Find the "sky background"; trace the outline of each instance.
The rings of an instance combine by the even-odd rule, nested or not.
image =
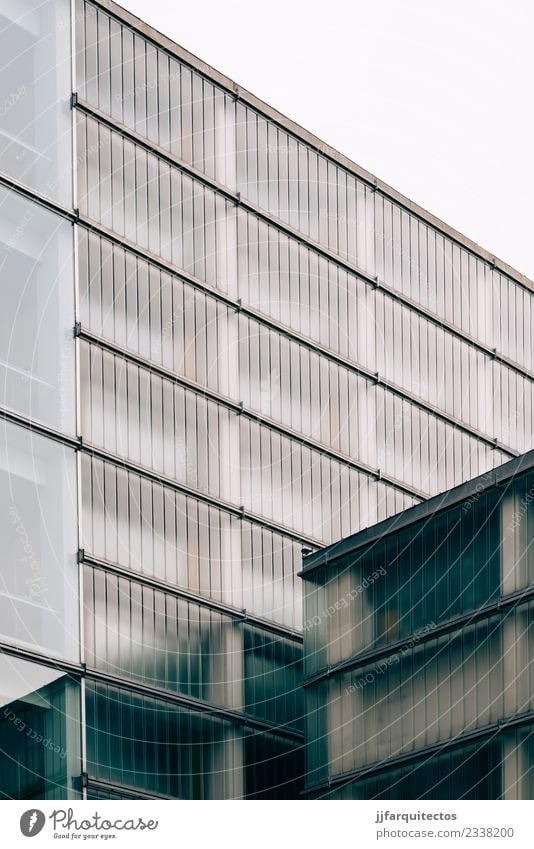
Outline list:
[[[270,0],[264,3],[241,0],[177,0],[119,0],[123,6],[196,55],[508,263],[534,280],[534,4],[529,0],[352,0],[331,0],[327,3],[310,0]]]

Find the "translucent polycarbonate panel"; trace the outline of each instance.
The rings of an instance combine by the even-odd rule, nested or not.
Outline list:
[[[80,687],[75,681],[60,671],[0,653],[0,750],[2,754],[2,768],[0,772],[0,799],[70,799],[81,798],[80,715]]]
[[[464,248],[327,157],[332,153],[325,144],[319,152],[242,102],[236,100],[213,83],[89,3],[79,2],[77,16],[77,84],[80,95],[159,146],[232,190],[238,190],[244,198],[355,266],[378,278],[388,287],[414,300],[428,312],[457,327],[525,367],[533,371],[533,293],[494,269],[491,264]],[[123,75],[116,73],[122,64]]]
[[[81,348],[82,432],[87,441],[156,471],[201,491],[240,505],[239,471],[235,466],[235,451],[239,444],[239,424],[236,412],[205,398],[190,390],[96,346],[83,343]]]
[[[328,737],[328,773],[337,774],[378,763],[386,759],[452,738],[461,733],[483,727],[528,708],[518,681],[508,700],[504,692],[507,671],[504,659],[505,644],[508,651],[507,662],[514,656],[516,662],[521,661],[523,645],[513,646],[505,633],[508,623],[501,623],[500,617],[493,617],[437,639],[423,642],[421,635],[415,635],[405,649],[364,666],[338,675],[328,683],[326,700],[324,704]],[[520,668],[521,675],[528,675],[528,669]]]
[[[69,0],[45,0],[39,3],[27,0],[14,4],[7,0],[0,0],[0,89],[2,93],[0,108],[0,169],[10,177],[57,201],[67,207],[72,207],[72,115],[70,106],[71,90],[71,28]]]
[[[240,524],[242,595],[243,605],[247,610],[256,611],[261,615],[289,625],[293,622],[295,628],[300,629],[302,625],[302,584],[298,573],[302,565],[302,546],[299,542],[265,528],[259,527],[250,521],[242,520]],[[292,600],[293,620],[284,611],[288,603],[288,598]]]
[[[302,720],[300,680],[302,643],[245,624],[240,619],[101,570],[84,567],[85,634],[85,661],[89,666],[116,676],[139,680],[153,687],[169,690],[246,713],[272,722],[299,727]]]
[[[375,297],[371,317],[375,327],[376,355],[376,371],[387,380],[469,426],[488,436],[494,434],[502,445],[515,447],[519,450],[527,450],[532,446],[531,425],[533,380],[517,370],[497,361],[489,354],[479,350],[466,341],[451,334],[448,329],[418,315],[407,306],[395,301],[386,291],[378,291]]]
[[[316,708],[328,730],[328,771],[333,774],[379,763],[385,759],[441,742],[532,710],[532,673],[528,659],[531,655],[533,604],[529,602],[466,626],[459,630],[432,640],[432,622],[409,638],[398,650],[331,678],[317,697]]]
[[[88,681],[86,687],[87,744],[87,765],[89,777],[104,780],[108,782],[177,798],[200,799],[218,799],[241,798],[244,792],[244,774],[243,732],[239,726],[229,721],[215,718],[206,713],[189,710],[181,706],[108,685]]]
[[[76,47],[77,89],[80,95],[114,118],[219,182],[235,188],[234,98],[136,33],[91,4],[78,2],[76,17]]]
[[[498,493],[479,493],[472,500],[377,542],[368,549],[329,565],[307,581],[304,620],[306,667],[308,673],[349,658],[370,647],[407,639],[432,623],[439,624],[497,599],[501,594],[501,507]]]
[[[501,571],[502,593],[506,594],[532,586],[534,582],[534,474],[530,472],[508,483],[502,495],[502,560]]]
[[[160,269],[110,241],[80,228],[78,252],[82,292],[81,315],[84,326],[125,348],[221,394],[243,402],[245,407],[275,420],[350,457],[378,467],[387,474],[430,493],[459,481],[457,468],[446,460],[452,451],[459,453],[460,477],[474,475],[507,459],[502,453],[466,434],[459,437],[452,423],[444,422],[445,449],[434,459],[431,446],[437,439],[438,422],[433,415],[354,370],[322,357],[319,352],[218,301],[212,295]]]
[[[80,211],[114,231],[189,273],[235,295],[235,220],[236,206],[185,173],[167,163],[94,119],[78,113],[77,126],[80,161],[78,173]]]
[[[72,224],[12,191],[0,187],[0,294],[2,306],[0,313],[0,404],[64,432],[73,433],[75,428],[74,376],[74,273]]]
[[[96,345],[83,342],[80,348],[82,405],[81,428],[86,441],[217,498],[229,502],[316,538],[332,541],[396,512],[415,501],[390,484],[377,481],[342,461],[323,455],[318,448],[311,448],[239,412],[139,366]]]
[[[331,800],[369,800],[373,799],[388,800],[463,800],[476,799],[485,800],[506,798],[503,794],[503,739],[488,739],[473,745],[457,746],[450,751],[424,756],[405,765],[382,771],[374,777],[360,779],[333,789],[322,788],[316,792],[315,797]],[[409,821],[409,828],[417,824]],[[520,798],[533,798],[524,796]]]
[[[485,452],[489,454],[494,439],[516,451],[532,447],[533,381],[452,334],[438,323],[421,316],[383,291],[374,290],[372,286],[245,211],[93,119],[79,116],[80,146],[88,151],[80,171],[81,208],[90,216],[185,271],[253,307],[352,362],[486,436]],[[83,313],[108,336],[112,332],[115,315],[118,339],[148,354],[151,343],[156,360],[162,359],[164,346],[166,364],[180,356],[186,373],[203,373],[202,357],[197,370],[192,332],[198,325],[201,347],[203,328],[212,327],[212,347],[219,332],[218,315],[228,315],[230,339],[218,338],[222,363],[214,365],[210,379],[212,384],[227,362],[230,375],[236,370],[236,317],[226,306],[202,315],[200,304],[174,302],[170,276],[93,236],[86,245],[82,236],[80,260]],[[383,466],[400,465],[406,474],[420,477],[421,462],[399,464],[392,446],[404,422],[401,399],[377,450]],[[157,280],[161,279],[165,322],[161,332],[174,337],[170,316],[177,321],[177,351],[171,354],[171,338],[158,341],[158,301],[153,301]],[[131,326],[132,315],[126,311],[137,286],[139,293],[140,329]],[[436,491],[459,481],[455,473],[441,477]],[[491,460],[464,471],[462,480],[486,469]],[[503,381],[510,382],[513,416],[501,388]],[[429,432],[424,413],[420,429],[430,440],[440,438]],[[102,149],[114,151],[113,170],[110,156],[101,156]],[[506,461],[508,455],[497,452],[495,462]],[[182,332],[180,308],[188,319]],[[109,191],[112,170],[116,186]],[[187,346],[181,358],[181,345]]]
[[[79,227],[78,249],[81,298],[80,296],[81,323],[95,333],[170,370],[235,400],[239,401],[238,368],[238,317],[232,308],[174,275],[166,272],[110,241]]]
[[[302,727],[304,715],[304,696],[301,686],[302,660],[302,646],[301,642],[277,635],[255,626],[245,625],[243,632],[243,643],[245,712],[273,722],[282,727]]]
[[[82,454],[82,474],[83,548],[95,556],[235,607],[293,628],[300,628],[302,620],[301,582],[297,575],[301,567],[301,545],[296,541],[265,528],[258,528],[229,513],[153,481],[145,480],[121,467]]]
[[[88,681],[86,689],[87,729],[87,756],[89,777],[125,786],[177,798],[196,799],[236,799],[270,793],[278,798],[296,798],[301,787],[302,773],[298,756],[299,745],[273,735],[247,730],[229,720],[212,717],[209,713],[190,710],[184,707],[108,685]]]
[[[74,450],[4,420],[0,425],[0,526],[3,543],[0,565],[0,640],[75,661],[79,660],[77,533],[76,468]]]
[[[306,687],[305,694],[305,732],[304,736],[305,744],[305,776],[307,785],[320,785],[328,782],[329,774],[329,763],[328,759],[329,743],[329,731],[327,719],[328,684],[326,680],[320,680],[313,686]]]
[[[502,798],[506,800],[531,800],[534,796],[534,726],[531,722],[518,728],[509,730],[502,735],[503,777],[503,791]]]

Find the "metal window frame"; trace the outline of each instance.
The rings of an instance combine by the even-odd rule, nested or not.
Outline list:
[[[442,512],[469,500],[493,488],[508,486],[518,477],[534,469],[534,448],[505,463],[466,482],[428,499],[372,526],[364,529],[342,540],[305,557],[303,568],[300,575],[305,579],[322,566],[326,566],[371,544],[390,535],[410,527],[416,523],[433,517]]]
[[[232,411],[237,415],[258,423],[281,435],[286,436],[295,442],[334,460],[344,466],[365,474],[388,485],[410,496],[423,500],[429,497],[427,493],[410,486],[362,462],[340,452],[333,448],[251,409],[244,407],[242,402],[236,402],[210,389],[199,384],[124,348],[106,340],[83,327],[77,330],[77,336],[93,345],[107,351],[151,373],[184,387],[199,396],[213,401],[224,408]]]
[[[238,518],[245,519],[256,525],[276,532],[295,541],[300,542],[318,549],[324,547],[324,541],[299,533],[284,525],[277,523],[234,504],[201,491],[168,477],[140,464],[135,463],[127,458],[115,454],[85,441],[81,440],[80,450],[89,456],[104,460],[135,474],[183,493],[206,504],[214,506]]]
[[[300,732],[293,728],[257,718],[245,713],[215,705],[206,701],[167,690],[151,686],[135,680],[102,672],[92,667],[86,667],[85,676],[86,681],[94,681],[113,686],[123,691],[133,692],[192,710],[207,715],[233,722],[237,726],[267,733],[302,744],[304,740],[304,732]]]
[[[162,592],[188,601],[211,610],[227,615],[232,618],[269,632],[302,644],[304,635],[299,631],[266,619],[249,612],[244,608],[240,609],[216,600],[208,596],[203,596],[156,578],[136,572],[109,561],[99,558],[81,549],[78,556],[80,564],[121,577]]]
[[[310,675],[306,676],[302,679],[302,687],[308,687],[347,671],[362,668],[368,664],[397,653],[411,650],[416,647],[407,645],[417,635],[417,646],[446,635],[460,631],[467,626],[484,619],[489,619],[492,615],[505,611],[510,611],[534,598],[534,584],[527,588],[499,598],[494,601],[481,606],[442,623],[427,631],[417,631],[407,635],[404,639],[394,641],[376,648],[367,649],[347,659],[325,667]]]
[[[241,299],[235,300],[222,292],[126,239],[85,216],[79,216],[76,223],[88,232],[93,233],[119,247],[151,265],[190,285],[198,290],[264,326],[276,331],[280,336],[289,339],[355,374],[362,376],[374,385],[381,386],[392,393],[459,430],[512,457],[518,456],[518,452],[510,446],[499,443],[492,437],[456,418],[444,410],[417,396],[397,384],[327,348],[273,318],[242,303]],[[525,378],[530,379],[529,373],[512,364],[503,362],[507,366]],[[94,338],[104,342],[102,338],[95,334]],[[468,341],[473,347],[477,347],[476,343]],[[151,368],[159,368],[155,363]],[[127,349],[122,349],[127,356]]]
[[[494,737],[508,730],[527,725],[534,724],[534,710],[530,710],[523,713],[501,719],[473,731],[463,731],[454,737],[385,759],[360,768],[335,775],[331,775],[326,779],[315,783],[311,782],[306,784],[302,796],[325,789],[329,789],[346,784],[350,784],[359,779],[372,777],[383,772],[415,761],[458,748],[475,741]]]
[[[96,107],[78,98],[77,94],[73,93],[73,105],[74,109],[98,122],[169,165],[186,174],[195,181],[212,190],[234,204],[237,209],[241,208],[258,219],[271,226],[332,263],[362,280],[373,289],[381,289],[393,300],[402,304],[452,335],[470,344],[477,349],[534,381],[534,372],[524,369],[520,364],[491,348],[459,327],[448,322],[399,290],[393,288],[390,284],[338,255],[320,243],[311,239],[298,230],[247,200],[238,192],[234,192],[196,169],[192,166],[126,126],[108,116]],[[534,293],[534,282],[528,290]]]
[[[524,275],[420,206],[296,123],[178,44],[111,0],[90,0],[90,5],[100,9],[122,24],[197,73],[211,84],[215,84],[236,101],[244,104],[335,165],[339,166],[363,182],[372,190],[377,191],[452,241],[483,260],[491,268],[495,268],[521,286],[530,291],[534,291],[534,282]]]

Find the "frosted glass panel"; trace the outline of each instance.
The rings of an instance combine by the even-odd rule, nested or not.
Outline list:
[[[78,590],[75,459],[74,452],[49,439],[33,434],[28,430],[5,421],[0,424],[0,538],[3,544],[0,559],[0,641],[30,647],[49,654],[73,660],[79,660],[78,637]]]
[[[0,169],[11,177],[68,207],[72,207],[72,121],[70,105],[71,80],[70,63],[70,0],[47,0],[40,2],[33,0],[0,0]]]
[[[75,428],[74,375],[74,337],[73,231],[70,223],[12,191],[0,189],[0,404],[67,433],[73,433]]]

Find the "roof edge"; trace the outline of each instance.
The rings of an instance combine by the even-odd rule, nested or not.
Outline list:
[[[303,568],[299,574],[304,578],[320,567],[410,526],[423,519],[432,517],[440,512],[458,505],[494,487],[506,484],[522,474],[534,469],[534,449],[533,449],[508,462],[394,515],[339,541],[312,553],[305,557]]]

